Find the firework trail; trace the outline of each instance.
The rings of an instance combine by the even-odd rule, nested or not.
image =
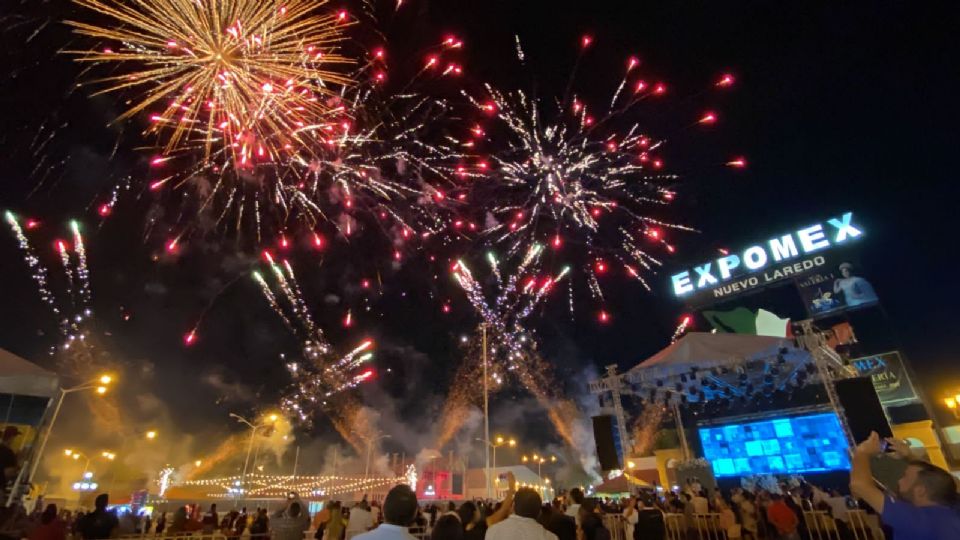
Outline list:
[[[522,326],[532,312],[542,301],[553,286],[567,275],[569,269],[565,268],[555,276],[538,276],[539,263],[544,246],[534,243],[523,256],[514,272],[503,275],[495,254],[488,252],[486,257],[494,277],[497,291],[492,301],[488,301],[482,286],[475,278],[463,260],[458,260],[453,269],[453,277],[466,294],[467,298],[486,326],[491,336],[503,349],[504,366],[509,369],[514,368],[531,336]]]
[[[65,285],[65,295],[56,295],[50,285],[50,272],[37,255],[25,234],[16,216],[11,211],[5,211],[5,218],[14,234],[41,299],[50,309],[57,321],[62,340],[60,346],[51,350],[51,354],[62,352],[74,358],[75,368],[82,368],[91,361],[92,345],[87,342],[91,336],[89,327],[92,315],[90,277],[84,244],[79,224],[75,221],[69,222],[73,238],[73,248],[72,252],[66,241],[57,239],[55,244],[63,272]],[[26,220],[27,228],[36,228],[39,224],[33,220]]]
[[[657,434],[660,430],[661,423],[667,414],[667,407],[652,403],[648,403],[644,407],[640,415],[638,415],[633,424],[632,429],[633,452],[629,455],[648,455],[653,448]]]
[[[279,295],[275,291],[258,270],[252,273],[268,303],[301,343],[301,360],[285,362],[293,383],[288,393],[281,399],[281,409],[304,422],[309,422],[316,410],[328,410],[335,418],[346,405],[347,401],[340,395],[372,378],[374,374],[373,369],[362,369],[372,358],[373,340],[365,340],[352,350],[341,356],[337,356],[321,328],[316,323],[308,308],[289,261],[277,263],[269,252],[265,252]]]
[[[470,134],[466,136],[475,152],[472,162],[458,171],[468,187],[471,207],[480,209],[470,219],[484,224],[480,236],[489,244],[505,247],[509,253],[521,252],[537,242],[578,260],[593,298],[603,301],[599,276],[618,267],[649,290],[645,275],[661,265],[662,252],[673,253],[675,249],[668,241],[666,230],[691,231],[689,226],[656,217],[676,197],[672,187],[679,177],[665,172],[662,151],[667,138],[649,132],[637,119],[642,105],[656,101],[667,94],[666,84],[643,79],[636,56],[627,60],[625,72],[608,103],[595,110],[569,89],[559,98],[542,98],[520,90],[504,91],[487,84],[481,92],[463,92],[474,112],[468,123]],[[717,122],[717,113],[707,112],[686,127],[708,125]],[[733,76],[725,75],[714,87],[722,89],[732,86]],[[593,44],[590,37],[583,38],[581,53]],[[517,54],[522,64],[526,58],[517,39]],[[726,165],[739,168],[746,162],[736,159]],[[605,323],[608,316],[602,311],[601,320]]]
[[[566,268],[555,276],[540,277],[539,263],[543,247],[534,243],[521,258],[513,272],[504,273],[504,267],[492,252],[486,255],[496,292],[490,301],[483,287],[463,260],[457,260],[452,272],[454,279],[464,291],[473,308],[482,320],[483,328],[478,328],[477,337],[467,342],[465,361],[459,368],[452,385],[442,414],[438,448],[442,447],[457,431],[466,417],[464,412],[482,399],[482,385],[475,384],[477,380],[483,381],[482,348],[479,337],[481,331],[486,328],[488,345],[488,374],[493,393],[500,389],[508,375],[512,375],[550,410],[555,406],[553,397],[545,390],[551,387],[549,366],[537,355],[535,337],[522,326],[532,312],[543,300],[554,284],[563,279],[567,273]]]
[[[19,248],[23,253],[24,260],[29,268],[32,279],[36,285],[41,299],[51,310],[60,323],[62,316],[54,294],[49,287],[48,276],[49,272],[36,254],[15,215],[9,211],[5,211],[5,218],[17,239]],[[27,220],[26,224],[27,228],[34,228],[38,224],[33,220]]]
[[[114,360],[98,335],[92,308],[92,293],[85,244],[78,221],[70,221],[69,225],[73,241],[72,250],[66,241],[58,239],[54,243],[62,270],[63,277],[53,281],[63,283],[63,292],[59,294],[51,284],[51,273],[37,255],[15,214],[6,210],[5,218],[15,236],[42,302],[48,307],[55,318],[60,335],[58,343],[50,347],[50,355],[55,357],[59,372],[84,380],[92,380],[106,371],[110,373],[117,364]],[[120,433],[124,424],[123,410],[115,396],[85,393],[86,406],[99,431],[105,433]],[[27,230],[37,229],[40,225],[36,220],[28,219],[23,222]]]

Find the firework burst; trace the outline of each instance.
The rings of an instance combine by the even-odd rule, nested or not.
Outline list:
[[[122,2],[118,0],[75,0],[90,21],[67,21],[79,34],[98,42],[92,49],[65,51],[94,71],[109,70],[106,75],[89,81],[96,94],[118,94],[129,105],[116,121],[142,117],[149,121],[144,134],[157,140],[158,152],[150,160],[149,190],[159,192],[160,204],[177,206],[179,219],[198,218],[200,228],[254,229],[257,243],[265,231],[274,231],[296,215],[301,172],[296,164],[309,159],[330,134],[333,116],[343,111],[331,109],[329,98],[351,79],[338,69],[351,61],[337,52],[345,27],[352,23],[346,13],[324,10],[325,1],[290,0],[167,0]],[[107,216],[117,200],[115,196],[101,206],[101,216]],[[186,231],[166,243],[176,245]]]
[[[684,224],[654,217],[676,197],[672,187],[679,177],[664,171],[662,151],[666,138],[649,132],[637,119],[641,104],[657,101],[668,92],[665,84],[644,80],[639,73],[640,60],[630,57],[624,75],[606,106],[595,111],[568,89],[564,96],[546,100],[521,90],[503,91],[487,84],[481,92],[463,93],[475,111],[466,137],[476,151],[474,161],[458,170],[471,192],[471,201],[494,201],[482,208],[483,216],[473,218],[483,224],[482,237],[491,244],[505,246],[509,253],[521,252],[533,243],[540,243],[579,260],[593,297],[603,300],[598,276],[618,267],[649,290],[645,275],[661,265],[661,254],[675,251],[666,236],[666,230],[693,230]],[[711,124],[717,121],[717,114],[709,111],[689,125]],[[732,76],[725,76],[716,87],[725,89],[732,84]],[[518,39],[517,50],[520,62],[526,61]],[[583,49],[591,47],[592,38],[584,38]]]
[[[222,151],[224,159],[243,169],[258,161],[283,161],[285,156],[294,155],[308,145],[307,137],[321,126],[328,109],[322,97],[335,92],[327,85],[348,83],[348,78],[331,68],[348,60],[336,53],[336,45],[342,38],[343,17],[335,13],[322,13],[317,9],[325,3],[302,0],[160,0],[124,2],[116,0],[74,0],[77,5],[101,15],[110,25],[68,20],[79,34],[103,41],[99,49],[66,51],[79,61],[112,65],[121,72],[92,81],[100,93],[120,92],[131,95],[131,106],[117,118],[124,121],[141,113],[150,114],[151,124],[147,131],[158,136],[165,154],[183,147],[203,147],[205,160]],[[161,156],[157,165],[170,158]]]

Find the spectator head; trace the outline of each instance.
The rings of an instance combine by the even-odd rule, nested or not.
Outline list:
[[[102,493],[96,497],[95,502],[95,510],[104,510],[107,508],[109,501],[107,493]]]
[[[552,519],[554,515],[554,511],[552,506],[548,502],[544,502],[541,507],[540,514],[537,519],[540,524],[545,527],[548,522]]]
[[[58,512],[56,504],[48,504],[45,509],[41,515],[40,520],[41,524],[48,524],[57,518]]]
[[[409,486],[402,484],[396,486],[390,490],[386,497],[384,502],[383,513],[385,521],[389,524],[407,527],[411,525],[415,520],[418,507],[416,496]]]
[[[463,525],[466,526],[467,524],[479,522],[481,515],[475,503],[471,501],[467,501],[462,504],[457,512]]]
[[[453,515],[444,515],[438,519],[431,532],[430,538],[433,540],[462,540],[464,536],[464,531],[459,519]]]
[[[586,538],[593,538],[597,537],[597,531],[603,528],[602,521],[596,511],[596,504],[591,500],[586,500],[579,510],[579,519],[580,527],[583,531]]]
[[[952,475],[942,469],[924,461],[913,460],[908,463],[907,468],[898,483],[898,490],[901,497],[916,505],[927,505],[934,504],[946,506],[953,506],[957,499],[957,485]]]
[[[578,488],[573,488],[569,493],[569,499],[575,504],[582,504],[584,499],[584,495],[582,491]]]
[[[16,437],[21,434],[20,430],[15,426],[7,426],[4,430],[2,436],[2,443],[9,443]]]
[[[299,516],[301,512],[301,506],[299,502],[292,502],[289,507],[289,512],[290,516],[295,518]]]
[[[542,501],[540,495],[534,490],[530,488],[521,488],[516,493],[514,497],[514,510],[517,515],[528,518],[535,519],[540,515]]]
[[[778,493],[771,493],[769,496],[770,500],[774,501],[774,502],[782,500],[782,496]]]
[[[584,500],[579,509],[578,514],[579,520],[581,525],[585,519],[594,514],[597,508],[597,501],[593,499],[584,499]]]
[[[546,529],[557,536],[558,540],[576,540],[577,534],[577,528],[576,523],[573,519],[558,512],[545,526]]]

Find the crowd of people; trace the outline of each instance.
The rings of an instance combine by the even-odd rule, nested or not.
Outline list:
[[[307,505],[292,492],[283,506],[271,513],[265,508],[231,510],[221,515],[215,503],[203,511],[199,505],[180,506],[169,516],[111,511],[106,493],[97,497],[92,512],[72,512],[39,503],[31,514],[18,505],[0,509],[0,540],[99,540],[130,536],[220,538],[231,540],[445,540],[660,540],[670,538],[700,539],[708,526],[708,537],[724,537],[731,540],[812,540],[823,535],[810,529],[809,514],[832,521],[830,527],[841,540],[862,537],[853,530],[864,523],[852,523],[853,509],[870,518],[873,539],[936,540],[960,539],[960,518],[956,512],[957,486],[953,475],[928,463],[911,459],[908,448],[892,440],[891,447],[907,461],[895,497],[883,491],[873,480],[869,461],[881,451],[881,442],[875,433],[854,450],[850,480],[850,495],[801,482],[748,489],[737,487],[726,492],[704,488],[699,481],[689,481],[675,492],[645,491],[617,500],[589,498],[576,488],[551,501],[543,501],[538,491],[528,488],[517,489],[513,476],[507,475],[510,488],[501,502],[482,500],[421,505],[408,485],[396,485],[381,504],[366,498],[352,505],[329,499],[311,520]]]

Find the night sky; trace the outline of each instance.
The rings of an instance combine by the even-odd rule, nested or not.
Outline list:
[[[616,84],[626,57],[637,53],[648,69],[677,89],[677,101],[650,121],[670,123],[706,104],[719,112],[721,121],[713,129],[680,133],[665,152],[670,167],[684,177],[671,216],[702,231],[674,237],[680,252],[657,277],[651,293],[621,278],[605,284],[613,323],[602,327],[594,317],[597,306],[584,296],[572,321],[561,295],[534,317],[546,354],[571,394],[584,391],[576,377],[590,367],[616,363],[626,369],[666,345],[684,308],[671,298],[669,279],[673,266],[710,259],[718,246],[733,248],[852,209],[867,229],[861,260],[897,329],[909,359],[933,396],[960,387],[956,325],[957,285],[955,156],[956,50],[945,12],[913,2],[580,2],[574,10],[555,2],[410,0],[399,18],[385,24],[392,55],[414,54],[424,36],[453,32],[465,39],[464,63],[472,81],[559,93],[574,59],[578,39],[586,32],[595,36],[595,49],[585,60],[577,88],[599,100]],[[162,249],[162,230],[143,231],[145,203],[134,200],[97,227],[96,205],[120,177],[142,173],[144,154],[135,150],[139,130],[105,125],[120,110],[110,97],[87,98],[84,90],[70,92],[79,68],[55,51],[73,38],[57,21],[70,9],[62,3],[21,1],[13,12],[0,16],[3,114],[0,118],[0,196],[3,206],[44,221],[37,243],[51,265],[54,261],[49,244],[67,217],[81,217],[87,225],[96,312],[116,356],[140,370],[128,393],[147,388],[167,403],[183,432],[217,434],[230,429],[226,412],[252,410],[274,399],[286,380],[277,353],[295,351],[295,343],[268,308],[248,275],[255,257],[239,253],[234,242],[211,237],[193,243],[177,258],[150,259]],[[396,271],[379,268],[377,242],[333,246],[324,256],[302,250],[293,257],[306,293],[337,345],[346,348],[368,335],[378,340],[378,379],[363,389],[364,399],[386,416],[428,432],[459,359],[457,339],[474,325],[470,309],[441,267],[412,262]],[[0,234],[0,271],[4,300],[0,305],[0,347],[43,363],[55,328],[37,297],[10,233]],[[507,392],[494,404],[495,428],[522,430],[531,441],[555,442],[558,438],[522,392]],[[682,101],[728,70],[737,76],[737,88],[727,96]],[[359,279],[373,278],[383,269],[383,293],[371,296],[358,288]],[[36,133],[54,133],[41,164],[31,150]],[[529,59],[527,71],[515,63],[513,34],[520,36]],[[184,348],[182,340],[207,307],[194,348]],[[732,155],[746,155],[749,168],[732,172],[721,165]],[[347,331],[338,324],[348,306],[354,309],[357,327]],[[395,451],[417,452],[415,439],[396,436]],[[439,307],[450,299],[454,310],[445,316]],[[330,432],[321,421],[313,435]]]

